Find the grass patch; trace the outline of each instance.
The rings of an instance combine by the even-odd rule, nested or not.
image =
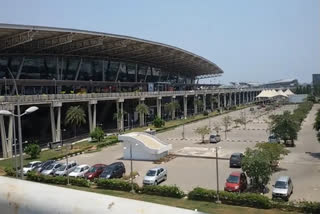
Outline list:
[[[65,187],[67,186],[62,186],[62,187],[91,192],[102,194],[131,199],[160,204],[176,207],[188,209],[193,210],[197,209],[198,211],[207,213],[238,214],[278,214],[283,214],[296,213],[294,212],[289,212],[281,211],[277,209],[270,209],[268,210],[251,208],[234,206],[221,204],[217,204],[212,202],[194,201],[192,200],[171,198],[152,195],[135,194],[129,193],[131,192],[126,192],[111,190],[96,189],[81,187],[71,186]]]

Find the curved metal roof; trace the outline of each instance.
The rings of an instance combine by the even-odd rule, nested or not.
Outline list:
[[[35,26],[4,24],[0,24],[0,55],[44,55],[67,56],[89,57],[100,58],[107,58],[122,61],[135,62],[161,68],[171,72],[183,73],[187,75],[195,76],[207,74],[220,74],[224,72],[214,63],[202,57],[182,49],[172,46],[156,42],[120,35],[80,30],[61,28]]]

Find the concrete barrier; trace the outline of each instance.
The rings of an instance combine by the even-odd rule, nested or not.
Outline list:
[[[201,214],[199,212],[167,206],[134,200],[81,191],[60,187],[10,178],[0,176],[0,214],[52,214],[56,213],[65,214],[97,213],[112,214],[146,214],[150,213],[155,214],[162,214],[166,213],[171,214]]]

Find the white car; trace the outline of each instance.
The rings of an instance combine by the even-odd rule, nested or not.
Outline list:
[[[88,165],[87,165],[83,164],[85,165],[80,165],[78,166],[70,173],[69,174],[70,177],[84,177],[84,174],[89,170],[90,166]]]
[[[25,175],[29,172],[33,170],[35,168],[41,164],[41,161],[35,161],[31,162],[27,165],[24,167],[23,168],[23,174]]]
[[[55,162],[45,168],[41,173],[41,174],[46,175],[53,175],[57,169],[61,167],[62,164],[57,162]]]
[[[150,169],[146,174],[143,180],[143,184],[146,185],[157,185],[162,181],[166,180],[167,178],[167,171],[166,169],[161,167],[157,167],[157,168]]]
[[[56,170],[54,174],[56,176],[65,176],[71,172],[76,168],[77,164],[74,160],[73,162],[69,162],[67,167],[67,164],[62,164],[61,167]]]

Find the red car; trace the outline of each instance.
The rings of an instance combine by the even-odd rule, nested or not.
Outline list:
[[[240,192],[244,191],[247,187],[247,178],[245,174],[245,173],[237,171],[231,173],[226,181],[224,190],[226,191],[233,192]]]
[[[104,169],[104,168],[108,166],[104,164],[97,164],[93,165],[93,166],[89,168],[88,172],[84,174],[84,176],[86,179],[93,180],[94,178],[98,178]]]

